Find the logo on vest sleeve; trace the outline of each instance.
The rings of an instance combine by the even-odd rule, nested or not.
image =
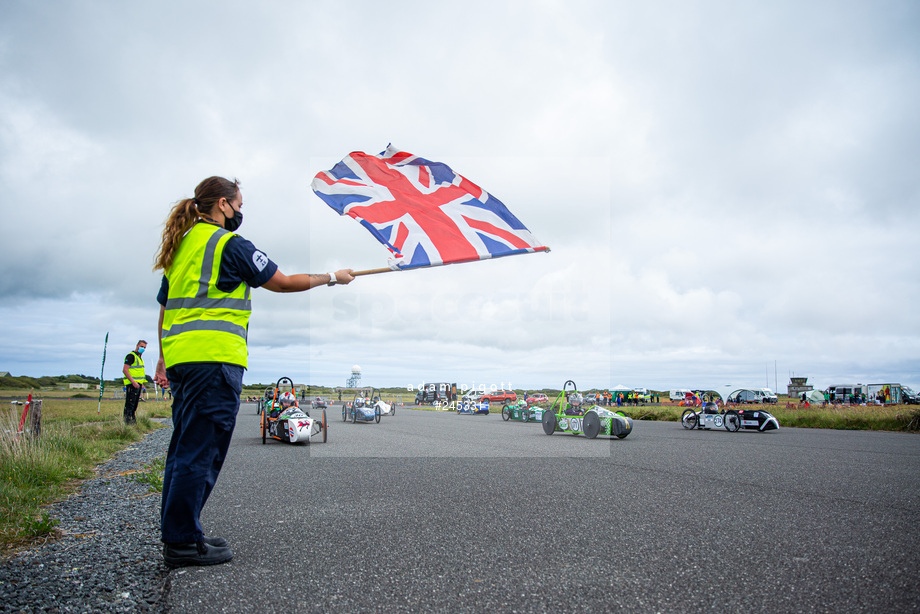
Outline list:
[[[257,250],[253,252],[252,259],[255,266],[260,272],[266,267],[269,261],[267,257],[263,252]]]

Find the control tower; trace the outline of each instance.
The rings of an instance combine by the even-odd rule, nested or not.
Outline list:
[[[787,387],[788,395],[791,397],[798,397],[801,393],[813,390],[813,386],[806,383],[808,378],[806,377],[790,377],[790,382]]]
[[[361,377],[361,369],[359,365],[354,365],[351,370],[351,374],[346,384],[348,388],[356,388],[359,386]]]

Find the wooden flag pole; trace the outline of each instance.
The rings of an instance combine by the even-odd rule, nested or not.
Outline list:
[[[382,268],[372,269],[367,270],[355,271],[351,272],[354,277],[366,275],[376,274],[395,271],[387,266]]]
[[[376,274],[397,271],[408,270],[410,269],[394,269],[387,267],[380,268],[357,271],[353,271],[352,275],[356,277],[359,276]],[[411,270],[425,268],[432,268],[438,266],[445,266],[449,264],[460,264],[468,262],[479,262],[492,259],[493,258],[478,258],[478,257],[447,263],[442,263],[433,265],[414,267]],[[550,251],[549,247],[544,247],[538,251],[549,253]]]

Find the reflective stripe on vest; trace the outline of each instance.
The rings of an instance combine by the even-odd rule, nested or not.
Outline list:
[[[167,368],[177,364],[196,362],[219,362],[247,366],[247,333],[251,307],[249,286],[242,282],[231,292],[227,293],[216,288],[222,254],[227,242],[234,234],[211,224],[199,222],[183,237],[170,268],[166,272],[169,287],[161,335],[164,360]]]
[[[140,355],[135,350],[130,353],[135,356],[135,362],[129,366],[129,372],[132,378],[138,383],[142,385],[147,382],[143,361]],[[131,385],[131,380],[127,378],[123,378],[123,384],[126,386]]]

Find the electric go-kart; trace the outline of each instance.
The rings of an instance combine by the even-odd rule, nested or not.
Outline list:
[[[394,404],[386,403],[380,397],[380,393],[375,387],[368,396],[373,407],[380,410],[380,416],[395,416],[396,408]]]
[[[318,396],[313,399],[311,404],[313,409],[327,409],[328,405],[326,400],[319,396]]]
[[[708,402],[698,409],[686,409],[681,416],[681,424],[688,429],[698,428],[703,429],[724,428],[731,432],[736,432],[742,428],[760,431],[774,430],[779,428],[778,420],[771,414],[761,409],[736,409],[720,410],[715,403]]]
[[[297,399],[293,383],[289,378],[281,377],[274,388],[273,396],[270,402],[263,405],[260,422],[261,428],[262,443],[266,444],[267,437],[290,443],[309,443],[320,440],[325,443],[328,436],[327,430],[328,424],[325,410],[319,415],[312,417],[298,406]],[[291,390],[282,392],[282,382],[289,384]]]
[[[257,415],[261,415],[266,407],[269,407],[277,393],[276,390],[276,386],[272,385],[265,388],[262,398],[257,403]]]
[[[614,412],[596,405],[589,407],[583,405],[584,400],[572,380],[568,380],[550,408],[544,412],[541,418],[544,432],[549,436],[558,431],[576,434],[583,434],[590,439],[594,439],[600,434],[623,439],[632,431],[633,421],[622,412]],[[572,390],[565,390],[570,383]]]
[[[483,400],[477,395],[468,394],[464,396],[457,402],[456,409],[456,414],[479,415],[486,415],[490,413],[490,404],[488,400]]]
[[[362,394],[356,394],[353,400],[349,402],[344,402],[342,410],[342,417],[343,421],[360,422],[374,422],[379,423],[382,415],[380,404],[372,401],[372,398],[367,397]]]
[[[505,403],[502,407],[502,418],[506,421],[513,420],[525,422],[536,421],[541,421],[542,417],[546,410],[535,405],[528,404],[527,401],[522,398],[514,403]]]

